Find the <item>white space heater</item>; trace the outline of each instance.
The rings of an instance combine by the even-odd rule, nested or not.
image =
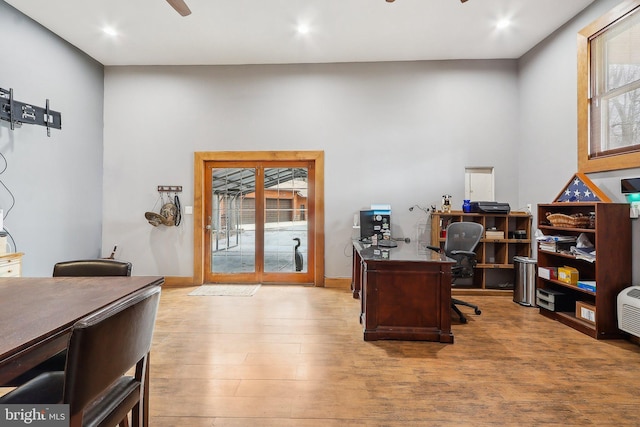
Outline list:
[[[631,286],[619,293],[617,299],[617,308],[618,326],[620,330],[631,334],[640,337],[640,286]]]

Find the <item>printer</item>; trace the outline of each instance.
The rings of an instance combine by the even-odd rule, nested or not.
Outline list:
[[[510,213],[510,205],[507,203],[491,201],[471,201],[471,212],[478,213],[485,213],[506,214]]]

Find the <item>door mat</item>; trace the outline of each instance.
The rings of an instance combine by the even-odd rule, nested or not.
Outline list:
[[[191,296],[233,296],[248,297],[252,296],[257,292],[261,285],[259,284],[246,285],[234,284],[217,284],[213,285],[202,285],[188,294]]]

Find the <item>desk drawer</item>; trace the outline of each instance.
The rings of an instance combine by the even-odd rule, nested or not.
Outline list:
[[[21,261],[16,259],[5,262],[0,262],[0,277],[21,277]]]

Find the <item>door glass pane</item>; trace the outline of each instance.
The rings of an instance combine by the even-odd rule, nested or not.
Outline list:
[[[265,168],[264,173],[265,223],[264,230],[264,272],[306,272],[307,268],[308,226],[307,221],[308,197],[307,184],[308,170],[304,168]]]
[[[238,273],[255,272],[255,222],[255,187],[256,173],[254,168],[213,168],[212,173],[212,182],[211,243],[211,266],[212,272],[221,273]]]

